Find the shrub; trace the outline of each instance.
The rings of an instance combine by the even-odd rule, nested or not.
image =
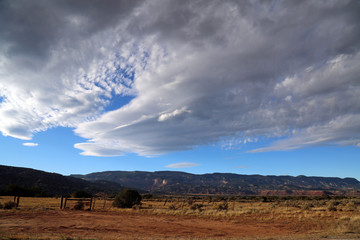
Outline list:
[[[135,205],[139,205],[141,202],[141,195],[135,190],[129,189],[125,189],[124,191],[117,194],[113,202],[113,206],[115,207],[122,208],[131,208]]]
[[[286,200],[285,202],[285,206],[288,207],[301,208],[298,202],[293,200]]]
[[[177,206],[174,204],[170,204],[168,208],[171,210],[177,210]]]
[[[346,205],[346,209],[349,211],[356,211],[357,210],[357,206],[356,202],[352,201],[349,201]]]
[[[84,208],[84,203],[81,201],[80,201],[76,202],[76,204],[74,205],[74,209],[77,210],[83,210]]]
[[[134,210],[140,210],[140,205],[136,204],[137,205],[133,205],[132,208]]]
[[[23,186],[20,186],[16,184],[11,184],[7,186],[4,191],[5,195],[14,196],[33,196],[33,195],[29,189]]]
[[[143,196],[142,194],[142,199],[152,199],[153,197],[153,195],[151,194],[144,194]]]
[[[336,204],[334,202],[330,202],[327,207],[328,211],[337,211]]]
[[[40,188],[35,186],[36,187],[30,187],[22,186],[15,184],[10,184],[2,191],[0,191],[0,195],[11,196],[32,197],[46,197],[51,196],[45,192]]]
[[[306,210],[311,210],[312,207],[314,207],[313,204],[309,203],[305,203],[305,204],[301,206],[301,209]]]
[[[194,204],[190,206],[190,209],[193,210],[198,210],[200,211],[204,210],[202,209],[204,205],[202,204]]]
[[[16,207],[16,203],[11,201],[10,201],[6,203],[5,203],[3,208],[6,209],[11,209]]]
[[[215,209],[220,210],[228,210],[228,203],[226,202],[222,202],[224,203],[220,203],[214,206]]]
[[[216,199],[216,201],[225,201],[226,199],[222,196],[217,196]]]
[[[71,195],[75,198],[91,198],[92,196],[91,194],[87,192],[82,190],[79,190],[75,192]]]

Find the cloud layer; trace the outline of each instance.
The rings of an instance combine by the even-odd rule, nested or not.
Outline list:
[[[225,141],[254,138],[279,139],[269,145],[250,151],[255,152],[292,149],[323,144],[360,145],[360,7],[357,1],[248,1],[156,1],[91,1],[63,1],[59,2],[43,1],[1,1],[0,8],[0,131],[5,135],[23,139],[31,139],[34,133],[58,126],[74,127],[76,134],[89,140],[75,145],[84,155],[101,156],[114,156],[132,152],[142,155],[160,154],[191,149],[195,146]],[[121,108],[108,112],[104,111],[115,96],[134,96],[133,100]]]
[[[189,168],[197,166],[198,166],[200,165],[196,163],[186,162],[182,162],[178,163],[170,164],[164,167],[169,168]]]

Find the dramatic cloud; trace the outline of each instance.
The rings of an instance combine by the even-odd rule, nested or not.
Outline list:
[[[34,133],[58,126],[75,127],[82,122],[94,119],[100,114],[104,107],[115,94],[121,95],[132,94],[130,88],[133,82],[128,78],[132,71],[130,65],[133,61],[131,49],[117,49],[117,44],[130,41],[118,36],[122,28],[126,27],[126,19],[132,12],[138,1],[107,1],[107,5],[100,1],[54,1],[18,1],[0,1],[0,94],[1,98],[0,109],[0,130],[3,135],[29,140]],[[126,52],[120,56],[119,51]]]
[[[228,141],[230,146],[253,139],[282,139],[250,152],[285,150],[327,144],[360,146],[360,4],[356,1],[171,1],[144,1],[1,1],[0,6],[0,129],[3,135],[30,140],[35,133],[56,126],[74,127],[77,135],[89,140],[75,145],[84,155],[101,156],[114,156],[132,152],[142,155],[151,155],[191,149],[195,146]],[[106,111],[106,106],[124,96],[134,97],[128,104],[112,111]]]
[[[27,142],[22,144],[24,146],[30,147],[34,147],[38,146],[38,143]]]
[[[188,168],[198,166],[200,165],[196,163],[186,162],[182,162],[180,163],[176,163],[165,166],[167,168]]]

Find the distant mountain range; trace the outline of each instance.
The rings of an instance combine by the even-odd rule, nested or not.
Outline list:
[[[73,177],[60,175],[60,174],[41,171],[28,168],[12,167],[8,166],[0,165],[0,191],[4,191],[9,185],[16,185],[27,188],[35,188],[40,189],[47,194],[56,196],[70,194],[74,192],[79,190],[83,190],[93,194],[101,192],[108,194],[114,194],[118,192],[124,188],[120,185],[113,182],[109,182],[105,180],[92,181],[88,181]]]
[[[95,181],[104,180],[114,182],[126,187],[140,189],[153,193],[166,194],[219,194],[264,195],[311,195],[334,194],[360,194],[360,182],[354,178],[318,177],[313,177],[299,176],[295,177],[289,176],[273,176],[251,175],[243,175],[227,173],[219,173],[196,175],[183,172],[168,171],[150,172],[136,171],[132,172],[124,171],[108,171],[104,172],[100,172],[83,175],[70,175],[88,181]]]
[[[360,182],[353,178],[308,177],[304,176],[273,176],[251,175],[243,175],[227,173],[218,173],[197,175],[183,172],[167,171],[150,172],[136,171],[132,172],[128,171],[111,171],[92,173],[85,175],[78,175],[65,176],[55,173],[51,173],[27,168],[13,167],[0,165],[0,192],[4,191],[10,184],[14,184],[29,188],[36,188],[55,196],[70,194],[78,190],[83,190],[93,194],[99,193],[114,194],[124,189],[124,187],[136,189],[143,193],[147,192],[157,194],[218,194],[251,195],[296,195],[349,194],[360,195]]]

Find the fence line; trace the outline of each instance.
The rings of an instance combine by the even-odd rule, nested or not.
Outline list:
[[[59,209],[65,209],[73,208],[77,202],[82,202],[85,206],[86,209],[91,210],[97,209],[98,210],[111,208],[111,204],[115,198],[105,197],[81,198],[76,198],[63,196],[59,197],[33,197],[11,196],[0,196],[0,207],[10,202],[12,203],[14,208],[21,208],[25,209],[29,208],[32,209],[36,208]]]
[[[106,201],[113,201],[113,198],[99,198],[101,197],[95,198],[73,198],[61,196],[60,207],[60,209],[65,209],[67,205],[68,201],[84,202],[89,204],[85,204],[88,206],[89,206],[89,210],[94,210],[95,208],[96,199],[97,200],[102,200],[104,201],[103,206],[102,208],[104,209],[106,205]]]

